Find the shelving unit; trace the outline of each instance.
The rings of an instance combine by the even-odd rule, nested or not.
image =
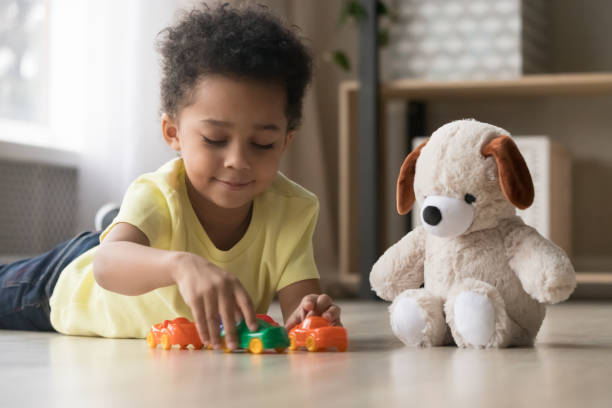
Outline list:
[[[359,273],[358,254],[363,251],[381,253],[384,248],[380,248],[380,242],[385,230],[379,220],[383,219],[381,212],[372,215],[377,233],[370,236],[362,237],[367,233],[359,222],[358,180],[356,176],[360,171],[360,166],[373,164],[363,162],[364,157],[374,157],[377,170],[372,177],[380,177],[385,158],[381,156],[386,142],[385,137],[387,125],[384,121],[388,102],[393,100],[416,101],[424,102],[433,101],[456,101],[481,99],[536,98],[540,97],[608,94],[612,95],[612,73],[583,73],[579,74],[559,74],[531,75],[509,80],[479,81],[447,81],[400,80],[381,84],[379,90],[380,121],[376,138],[378,154],[361,155],[357,153],[358,120],[359,116],[358,107],[359,83],[355,81],[345,81],[340,85],[339,96],[339,268],[341,282],[357,287],[362,279],[369,279],[362,268]],[[602,273],[577,274],[580,283],[612,285],[612,272]],[[380,201],[386,196],[379,182],[378,193],[369,198],[378,201],[378,207],[364,202],[368,208],[386,208],[385,203]]]

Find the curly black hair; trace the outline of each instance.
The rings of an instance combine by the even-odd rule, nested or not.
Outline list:
[[[263,6],[244,6],[235,9],[224,3],[213,7],[204,4],[181,16],[178,22],[159,33],[157,47],[162,57],[161,102],[162,111],[175,117],[180,109],[189,105],[198,81],[208,75],[219,74],[237,78],[267,81],[279,83],[286,88],[286,114],[288,121],[288,130],[296,130],[301,123],[303,99],[306,89],[312,78],[313,60],[311,53],[293,27],[286,27],[278,17]]]

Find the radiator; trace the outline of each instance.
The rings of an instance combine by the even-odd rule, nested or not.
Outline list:
[[[77,168],[60,165],[15,161],[0,158],[0,264],[24,257],[41,253],[50,249],[59,243],[72,237],[76,231],[77,197]]]

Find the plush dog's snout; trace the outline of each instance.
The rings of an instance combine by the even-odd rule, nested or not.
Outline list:
[[[439,224],[442,219],[442,215],[440,211],[437,207],[433,206],[427,206],[423,211],[423,220],[428,224],[432,226]]]
[[[441,196],[427,196],[423,204],[423,208],[421,215],[424,229],[434,235],[445,238],[454,237],[462,234],[467,231],[472,223],[474,216],[474,207],[463,200],[451,197]]]

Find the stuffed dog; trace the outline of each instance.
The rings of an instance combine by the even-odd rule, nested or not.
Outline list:
[[[500,128],[473,120],[459,120],[442,126],[405,158],[399,174],[397,185],[397,208],[400,215],[409,212],[416,199],[421,209],[422,225],[414,229],[386,251],[375,263],[370,274],[370,284],[380,298],[393,302],[389,308],[392,331],[404,344],[414,346],[437,346],[455,343],[459,347],[483,348],[532,345],[544,318],[546,303],[556,303],[567,299],[576,286],[575,271],[564,251],[524,223],[515,213],[515,208],[525,209],[531,205],[534,195],[533,184],[526,163],[508,132]]]

